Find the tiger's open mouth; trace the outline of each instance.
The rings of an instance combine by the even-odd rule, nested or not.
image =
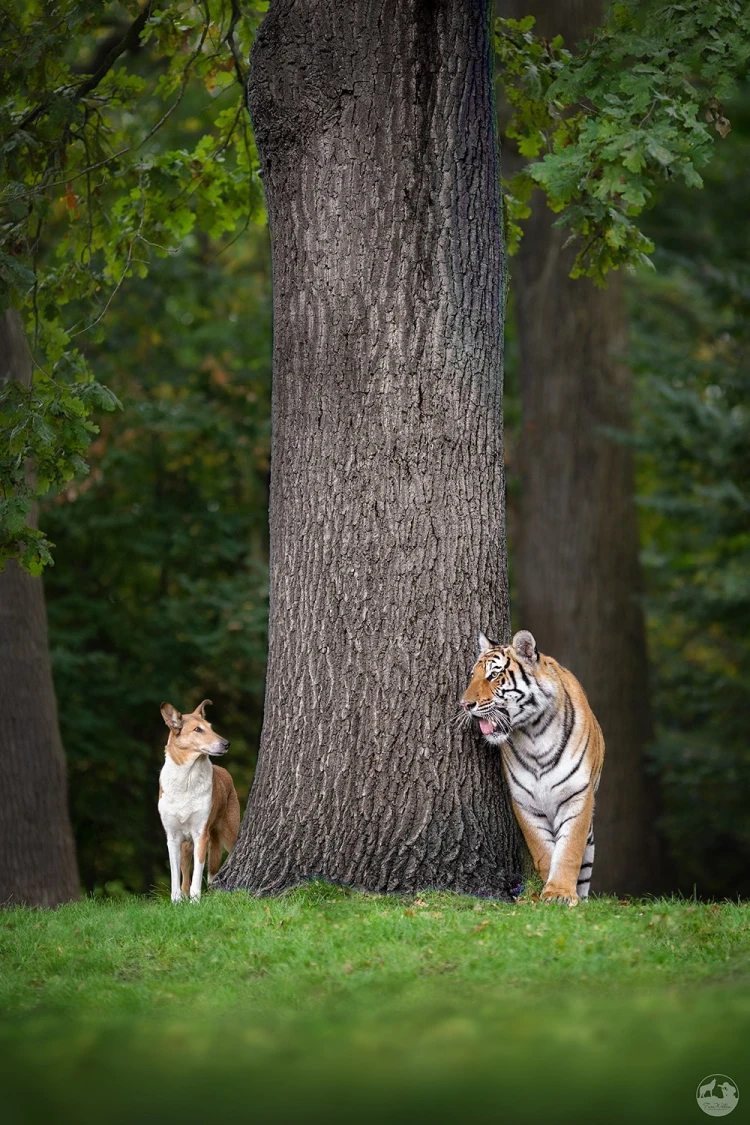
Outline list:
[[[510,733],[511,727],[508,714],[503,713],[494,715],[492,718],[479,718],[478,720],[480,729],[483,735],[488,736],[493,734],[506,735]]]

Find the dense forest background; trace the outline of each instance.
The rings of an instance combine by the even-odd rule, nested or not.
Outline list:
[[[190,231],[177,252],[151,256],[147,277],[132,277],[107,307],[106,322],[82,345],[91,369],[121,400],[122,409],[96,417],[101,430],[90,451],[91,472],[48,499],[40,514],[41,527],[55,545],[55,565],[45,570],[52,661],[70,780],[70,801],[81,875],[87,889],[99,893],[143,892],[166,877],[166,860],[154,793],[166,736],[158,708],[165,698],[184,710],[209,695],[215,726],[232,741],[231,766],[243,806],[252,777],[262,718],[267,609],[267,489],[270,451],[271,285],[267,229],[258,207],[235,239]],[[747,515],[750,275],[745,172],[750,154],[750,90],[725,109],[733,131],[718,143],[701,192],[669,183],[642,225],[656,245],[655,266],[628,277],[630,328],[628,354],[638,385],[633,434],[609,433],[608,440],[635,443],[644,588],[633,592],[646,609],[655,736],[648,758],[662,793],[661,822],[683,891],[719,896],[750,893],[750,757],[745,730],[750,653],[750,533]],[[151,144],[163,154],[195,146],[215,108],[193,90]],[[507,320],[506,408],[509,508],[520,487],[513,460],[520,426],[517,347],[511,309]],[[67,217],[63,205],[54,220],[62,238]],[[158,105],[143,105],[143,114],[158,116]]]
[[[657,246],[656,272],[639,274],[630,285],[632,341],[629,359],[637,376],[636,437],[642,551],[656,736],[651,752],[653,767],[661,782],[664,802],[663,826],[684,888],[733,897],[748,894],[750,755],[746,733],[750,655],[750,439],[750,237],[746,222],[746,170],[750,156],[750,98],[747,93],[732,106],[732,132],[726,144],[718,144],[701,193],[672,187],[644,224]]]

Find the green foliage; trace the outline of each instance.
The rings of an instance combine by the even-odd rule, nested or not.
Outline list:
[[[89,472],[84,457],[92,436],[99,430],[88,416],[95,408],[111,410],[120,405],[115,395],[101,384],[93,380],[72,385],[38,376],[31,388],[10,378],[0,393],[2,420],[0,425],[0,523],[5,538],[0,550],[0,559],[15,553],[24,569],[37,576],[45,565],[52,562],[49,542],[45,534],[26,522],[38,496],[64,483],[74,475]],[[27,464],[33,459],[33,475],[27,471]]]
[[[194,228],[214,238],[234,234],[263,215],[262,192],[256,172],[256,156],[245,105],[245,57],[265,4],[239,6],[235,0],[173,0],[162,5],[69,0],[50,6],[42,0],[10,0],[4,6],[0,92],[0,310],[12,304],[23,312],[35,365],[32,389],[25,394],[8,382],[0,393],[0,448],[11,452],[0,460],[0,562],[14,554],[34,573],[50,560],[49,541],[28,525],[34,500],[86,470],[83,457],[96,430],[92,414],[117,407],[117,398],[96,380],[86,348],[101,337],[101,324],[123,284],[132,277],[145,277],[153,262],[177,251]],[[185,145],[165,146],[160,138],[166,123],[183,112],[188,94],[201,91],[200,134]],[[27,461],[35,466],[35,479],[24,476]]]
[[[578,252],[571,276],[588,275],[601,284],[609,269],[648,263],[653,243],[635,222],[665,183],[681,179],[689,188],[702,186],[701,173],[712,157],[714,133],[726,136],[731,125],[721,106],[746,71],[750,54],[750,8],[741,0],[688,0],[680,4],[651,4],[630,0],[613,4],[607,21],[575,56],[566,51],[559,36],[549,42],[533,36],[533,16],[520,21],[497,19],[496,46],[501,81],[513,114],[506,135],[516,139],[522,156],[541,159],[527,166],[506,188],[511,247],[520,237],[519,220],[528,215],[528,201],[535,185],[544,189],[549,204],[577,240]]]
[[[267,484],[270,450],[271,302],[267,234],[257,228],[217,258],[218,243],[190,234],[179,254],[154,260],[147,278],[130,283],[127,300],[111,306],[105,338],[87,351],[91,364],[122,399],[124,409],[107,417],[90,451],[91,473],[50,500],[42,509],[42,528],[57,544],[57,564],[45,577],[54,675],[70,782],[70,804],[81,872],[85,887],[147,891],[166,868],[166,847],[156,808],[157,781],[167,734],[158,707],[166,698],[185,711],[207,696],[215,702],[210,717],[233,744],[227,761],[243,801],[248,789],[261,720],[267,620]]]
[[[702,893],[750,894],[750,751],[747,738],[748,690],[750,679],[750,496],[747,489],[750,454],[750,243],[746,221],[747,187],[745,172],[750,158],[750,91],[730,109],[734,126],[732,145],[721,151],[706,173],[706,190],[699,198],[677,186],[651,216],[651,230],[660,243],[658,276],[640,277],[632,295],[633,359],[638,376],[637,426],[640,455],[639,482],[648,597],[647,602],[658,730],[654,753],[665,797],[665,825],[684,885],[697,884]]]
[[[77,903],[52,911],[13,910],[0,920],[0,958],[5,969],[0,987],[0,1078],[8,1120],[86,1125],[106,1119],[116,1125],[157,1115],[160,1121],[487,1121],[501,1119],[523,1124],[602,1119],[618,1123],[680,1121],[700,1112],[692,1101],[699,1081],[714,1064],[741,1083],[748,1030],[748,906],[710,906],[670,900],[636,901],[627,906],[605,898],[574,910],[526,901],[505,905],[434,893],[407,899],[359,895],[315,883],[278,899],[253,899],[245,895],[209,894],[198,904],[135,900]]]

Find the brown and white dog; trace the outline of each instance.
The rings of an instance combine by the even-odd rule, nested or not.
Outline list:
[[[170,861],[172,902],[176,902],[189,892],[191,900],[200,900],[203,870],[208,851],[208,883],[212,882],[221,864],[222,847],[231,853],[237,838],[240,821],[239,801],[229,772],[211,763],[209,755],[225,755],[230,743],[215,733],[205,716],[205,707],[212,702],[205,699],[192,713],[182,715],[169,703],[161,704],[161,713],[170,731],[160,778],[158,810],[166,833]],[[191,852],[194,860],[192,878],[190,882],[190,864]]]

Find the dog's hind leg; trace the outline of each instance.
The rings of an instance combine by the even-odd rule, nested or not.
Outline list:
[[[208,884],[212,883],[221,865],[223,850],[221,840],[218,831],[215,829],[210,832],[208,852]]]
[[[190,889],[190,868],[193,849],[192,841],[182,841],[181,850],[181,869],[182,877],[181,890],[183,895],[187,896]]]
[[[240,807],[236,792],[233,787],[228,796],[226,809],[221,825],[221,841],[227,852],[231,853],[236,843],[240,826]]]

